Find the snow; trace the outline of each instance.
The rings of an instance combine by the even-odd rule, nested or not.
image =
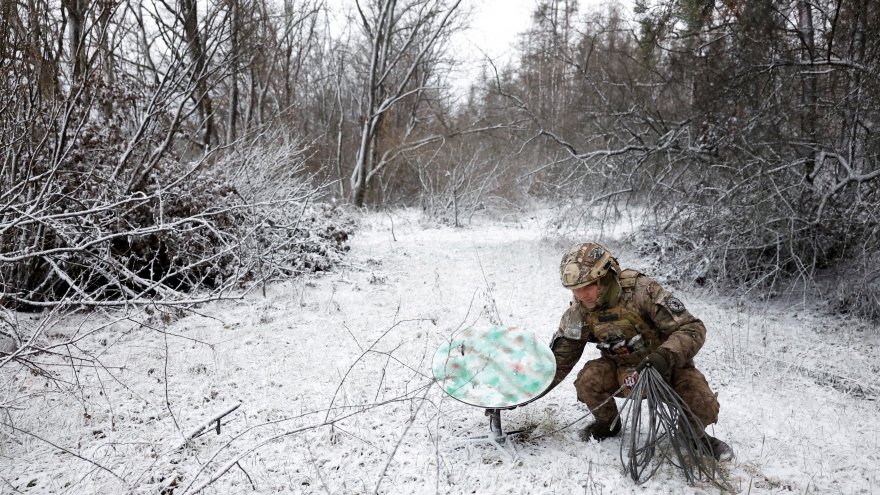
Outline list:
[[[616,494],[719,493],[709,483],[688,486],[674,468],[663,469],[647,484],[637,487],[621,469],[618,440],[584,443],[576,433],[586,422],[536,439],[586,414],[571,386],[575,373],[541,401],[502,414],[505,429],[538,428],[534,437],[515,441],[515,454],[460,440],[488,433],[488,420],[480,410],[450,399],[432,382],[430,367],[434,350],[455,331],[476,324],[514,324],[548,341],[571,297],[557,282],[558,258],[577,239],[552,231],[543,212],[523,214],[520,221],[481,219],[463,230],[434,223],[412,210],[364,215],[345,264],[334,272],[273,285],[239,300],[210,303],[183,314],[139,314],[110,323],[107,316],[84,314],[49,331],[59,335],[84,334],[77,346],[99,356],[100,367],[45,366],[71,386],[58,385],[37,374],[9,366],[0,370],[0,404],[13,405],[0,420],[0,493],[187,493],[217,477],[202,493],[569,493]],[[737,457],[723,466],[729,481],[743,493],[880,493],[880,409],[877,403],[880,337],[875,326],[855,319],[827,316],[809,308],[765,306],[694,291],[675,291],[688,308],[708,325],[708,340],[695,360],[721,401],[720,419],[710,433],[730,443]],[[624,267],[645,268],[651,263],[634,255],[622,231],[605,240]],[[242,406],[224,418],[220,435],[212,428],[179,450],[184,434],[240,401]],[[62,364],[62,357],[48,355],[42,361]],[[599,352],[588,348],[582,360],[593,359]]]

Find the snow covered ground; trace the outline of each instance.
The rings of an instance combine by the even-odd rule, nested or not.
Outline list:
[[[105,325],[77,343],[83,350],[100,354],[100,367],[51,367],[79,393],[60,393],[45,377],[9,367],[0,370],[0,404],[15,404],[0,421],[0,493],[189,493],[208,483],[203,493],[559,493],[617,494],[718,493],[709,483],[690,487],[674,469],[664,469],[644,486],[636,486],[621,469],[618,440],[583,443],[576,432],[585,423],[542,437],[517,441],[515,458],[487,445],[456,442],[488,431],[482,411],[450,399],[432,381],[430,365],[434,350],[455,331],[474,324],[500,323],[519,326],[549,340],[571,295],[558,284],[557,263],[573,240],[548,232],[539,216],[502,221],[481,220],[462,230],[427,222],[413,211],[366,215],[345,265],[336,272],[276,285],[242,299],[205,305],[195,313],[142,315]],[[709,328],[708,341],[696,359],[722,403],[720,420],[710,431],[733,447],[737,459],[722,465],[730,481],[742,494],[789,493],[880,494],[880,420],[877,377],[880,372],[880,338],[876,327],[858,320],[828,317],[800,308],[770,309],[690,291],[676,293]],[[577,402],[570,378],[542,400],[502,415],[505,429],[537,428],[537,434],[554,430],[583,415],[586,409]],[[219,435],[212,429],[180,449],[184,434],[238,402],[241,406],[225,418]],[[638,258],[623,240],[605,239],[624,267],[649,269],[651,261]],[[59,337],[98,327],[97,317],[86,315],[51,330]],[[582,360],[592,359],[599,351],[588,348]]]

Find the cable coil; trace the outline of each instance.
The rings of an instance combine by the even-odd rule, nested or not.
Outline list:
[[[626,418],[623,422],[624,431],[620,446],[620,459],[626,470],[637,484],[642,484],[653,476],[666,460],[681,470],[689,484],[705,479],[726,490],[733,490],[717,467],[711,445],[704,436],[703,426],[679,396],[654,368],[645,367],[627,397],[615,422],[620,421],[625,411]],[[643,397],[646,402],[647,419],[640,404]],[[660,459],[653,460],[659,453]],[[668,438],[668,445],[662,444]]]

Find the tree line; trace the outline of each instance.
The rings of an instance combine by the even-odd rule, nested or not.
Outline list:
[[[222,287],[231,280],[256,280],[267,265],[280,275],[298,270],[289,238],[304,227],[296,220],[281,229],[278,218],[300,218],[301,205],[332,196],[356,206],[413,205],[458,226],[484,207],[520,205],[534,198],[558,201],[561,224],[615,220],[624,212],[640,212],[640,248],[656,255],[682,283],[710,284],[773,295],[792,287],[821,288],[834,308],[877,316],[880,282],[877,141],[878,1],[639,0],[632,12],[612,3],[587,11],[574,0],[543,0],[536,3],[530,26],[518,39],[515,58],[504,62],[487,59],[466,92],[456,91],[451,78],[462,61],[453,44],[467,25],[470,5],[457,0],[365,0],[334,7],[316,0],[157,0],[16,0],[0,6],[0,148],[0,241],[3,245],[4,301],[30,304],[74,298],[88,301],[154,298],[159,292]],[[328,240],[344,227],[321,224]]]
[[[522,37],[522,57],[511,73],[495,85],[499,97],[520,117],[542,151],[542,165],[530,171],[554,193],[568,197],[564,221],[577,222],[586,218],[613,219],[625,208],[639,212],[642,223],[635,238],[644,252],[654,253],[671,277],[687,284],[716,285],[770,298],[807,292],[818,293],[831,309],[876,317],[880,308],[880,239],[878,235],[880,176],[878,137],[880,6],[877,1],[637,1],[631,18],[614,5],[602,11],[579,13],[575,1],[544,1],[535,12],[533,28]]]

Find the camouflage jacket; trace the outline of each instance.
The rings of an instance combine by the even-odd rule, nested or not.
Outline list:
[[[659,347],[667,349],[673,358],[672,368],[693,365],[693,359],[705,341],[706,330],[703,323],[688,312],[681,302],[652,279],[634,270],[624,270],[619,277],[619,292],[611,297],[604,306],[590,310],[575,298],[563,316],[551,345],[557,364],[557,371],[551,389],[564,379],[579,360],[587,343],[595,343],[603,356],[611,359],[619,366],[634,366]]]

